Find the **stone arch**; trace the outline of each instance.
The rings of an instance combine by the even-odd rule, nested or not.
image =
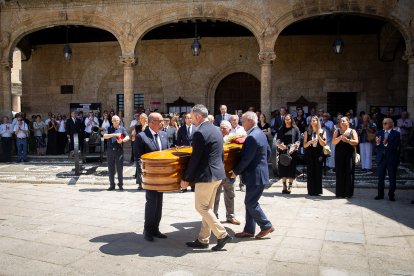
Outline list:
[[[24,36],[42,29],[55,26],[74,25],[80,25],[104,30],[109,32],[114,35],[121,48],[121,51],[124,52],[123,31],[121,27],[117,25],[117,22],[107,17],[97,17],[96,15],[92,16],[84,15],[79,15],[70,19],[60,16],[52,16],[49,14],[40,14],[35,17],[31,17],[20,21],[22,22],[14,22],[14,26],[21,26],[11,33],[3,32],[2,36],[8,36],[8,45],[4,48],[3,56],[6,60],[10,60],[14,49],[18,43]]]
[[[215,95],[217,88],[222,80],[226,78],[228,76],[235,73],[247,73],[253,76],[259,80],[261,79],[260,67],[258,66],[253,67],[244,64],[240,64],[238,65],[234,65],[226,68],[222,70],[214,76],[210,83],[208,88],[206,97],[207,101],[207,107],[212,113],[214,109],[214,103]]]
[[[196,7],[192,10],[187,8],[177,7],[169,9],[165,9],[162,11],[146,17],[145,18],[134,23],[135,29],[132,30],[133,38],[132,45],[137,45],[138,41],[147,33],[153,29],[163,25],[181,20],[192,19],[213,19],[229,21],[240,25],[252,32],[258,43],[261,50],[262,48],[262,37],[263,29],[265,29],[265,24],[262,20],[262,18],[248,12],[227,7],[209,4],[207,3]]]
[[[414,55],[412,46],[413,38],[408,26],[401,20],[397,16],[393,16],[391,11],[392,7],[388,7],[385,5],[377,7],[368,4],[361,4],[357,3],[353,4],[332,4],[333,1],[325,0],[316,2],[314,1],[304,2],[298,3],[293,5],[291,10],[281,16],[271,24],[276,31],[277,35],[271,38],[272,39],[271,44],[274,48],[279,34],[287,27],[293,23],[319,16],[335,14],[335,13],[352,14],[385,20],[395,26],[403,36],[406,44],[406,55],[410,56]]]

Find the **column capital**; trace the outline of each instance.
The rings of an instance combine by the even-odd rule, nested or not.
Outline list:
[[[13,67],[13,63],[12,61],[3,59],[3,60],[0,61],[1,66],[2,68],[11,69]]]
[[[137,58],[134,56],[120,56],[119,58],[119,62],[123,65],[127,67],[131,67],[135,65],[136,65],[137,61]]]
[[[276,58],[276,53],[275,55],[274,51],[260,51],[258,55],[259,59],[262,63],[263,64],[268,64],[273,62]]]

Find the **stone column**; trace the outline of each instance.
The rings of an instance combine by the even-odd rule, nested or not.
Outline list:
[[[2,81],[1,85],[3,102],[0,106],[0,112],[4,115],[11,116],[12,107],[12,103],[11,99],[12,95],[11,74],[12,63],[8,61],[3,60],[1,63],[1,68],[2,72],[1,73]]]
[[[408,59],[407,64],[408,62],[408,77],[407,96],[407,110],[410,115],[411,120],[413,120],[414,116],[414,56],[412,56]]]
[[[129,126],[134,114],[134,90],[133,92],[134,84],[134,68],[133,68],[136,63],[136,58],[133,56],[121,56],[120,61],[124,68],[124,121],[125,127],[129,132]]]
[[[12,97],[12,110],[14,111],[21,112],[21,96],[17,94],[13,94]]]
[[[260,108],[262,113],[270,120],[271,95],[272,87],[272,66],[273,62],[276,58],[276,54],[272,51],[264,51],[259,53],[259,59],[261,62],[261,104]]]

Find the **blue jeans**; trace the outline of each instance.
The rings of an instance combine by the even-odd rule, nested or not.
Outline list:
[[[19,139],[21,138],[16,138],[17,152],[17,161],[20,162],[23,160],[25,162],[27,162],[27,138]]]
[[[244,200],[246,211],[246,223],[243,231],[247,233],[253,234],[255,233],[256,223],[258,224],[261,230],[265,230],[273,226],[267,218],[262,209],[258,201],[262,195],[264,189],[264,185],[251,185],[247,184],[246,187],[245,202]]]

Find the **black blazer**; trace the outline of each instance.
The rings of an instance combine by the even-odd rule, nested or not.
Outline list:
[[[74,123],[72,117],[70,117],[66,122],[66,133],[72,137],[73,137],[73,134],[78,133],[80,133],[82,128],[81,125],[81,121],[77,118],[75,118],[76,123]]]
[[[190,146],[192,145],[192,141],[195,130],[195,126],[193,124],[192,126],[192,130],[191,135],[188,135],[187,130],[187,125],[184,124],[184,125],[179,128],[177,134],[176,146]]]
[[[275,133],[279,134],[279,132],[282,126],[283,126],[283,122],[281,117],[283,116],[279,115],[275,118],[275,122],[274,125],[270,126],[273,128],[273,132],[277,132]],[[287,115],[286,113],[285,116]]]
[[[220,127],[220,124],[223,119],[223,115],[221,114],[215,116],[214,124],[219,127]],[[224,118],[225,120],[229,121],[230,119],[230,117],[231,115],[227,113],[225,113]]]
[[[156,143],[148,126],[143,132],[138,133],[134,142],[134,155],[135,161],[137,161],[138,162],[137,167],[137,173],[140,174],[142,173],[141,164],[141,159],[140,159],[143,154],[155,151],[157,151],[157,148]],[[167,134],[163,131],[159,131],[159,135],[161,142],[161,146],[162,146],[161,150],[167,149],[169,148]]]
[[[376,146],[376,157],[377,165],[380,165],[380,163],[385,162],[394,166],[397,167],[399,163],[399,154],[400,138],[400,134],[398,131],[392,130],[391,131],[388,136],[388,143],[386,147],[383,144],[385,130],[381,130],[377,132],[376,136],[380,137],[382,139],[381,140],[380,144]]]
[[[223,139],[222,135],[217,127],[207,121],[202,123],[194,133],[192,143],[192,154],[186,170],[183,175],[182,179],[189,182],[211,182],[221,180],[226,178],[223,161],[224,157],[223,143]]]

